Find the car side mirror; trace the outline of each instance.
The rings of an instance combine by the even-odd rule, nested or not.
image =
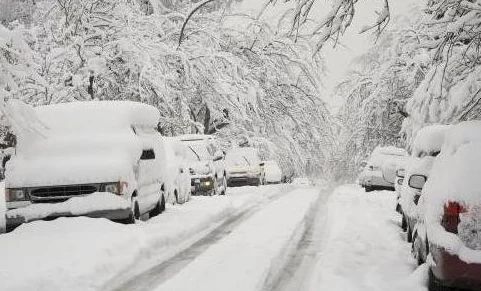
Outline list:
[[[143,150],[141,155],[140,160],[151,160],[155,159],[155,153],[153,149],[145,149],[147,150]]]
[[[412,175],[409,179],[408,185],[413,189],[422,190],[423,187],[427,180],[427,177],[423,175]]]
[[[262,162],[258,165],[262,167],[266,165],[264,164],[266,163]]]

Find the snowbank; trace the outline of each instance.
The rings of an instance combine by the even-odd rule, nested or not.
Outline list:
[[[33,204],[29,206],[10,210],[7,215],[9,218],[24,217],[26,221],[30,221],[44,218],[50,216],[66,214],[68,215],[79,216],[98,211],[121,210],[130,209],[130,202],[119,196],[108,192],[97,192],[81,197],[74,197],[64,202],[60,203],[47,204],[45,203]]]
[[[318,260],[307,290],[350,291],[370,291],[375,290],[406,291],[427,290],[424,286],[427,275],[427,269],[423,268],[413,274],[416,265],[410,256],[410,246],[404,242],[400,234],[400,229],[395,221],[399,221],[399,214],[393,211],[396,201],[395,192],[385,191],[374,192],[366,195],[361,187],[350,185],[338,187],[330,197],[327,203],[327,217],[323,242],[323,251],[316,254]]]
[[[227,290],[231,291],[240,290],[261,290],[271,274],[271,270],[279,268],[279,260],[295,233],[302,227],[309,210],[318,196],[319,189],[300,189],[290,193],[269,205],[244,222],[240,226],[218,243],[212,246],[190,264],[170,279],[156,289],[157,291],[168,290]]]
[[[194,197],[186,204],[179,206],[169,206],[163,214],[148,221],[132,225],[117,224],[105,219],[94,219],[82,217],[74,218],[60,218],[53,221],[37,221],[22,225],[11,233],[0,235],[0,290],[18,291],[25,290],[70,290],[74,291],[107,290],[106,283],[115,278],[114,284],[126,277],[119,275],[134,269],[142,271],[142,267],[149,268],[149,264],[139,266],[137,262],[146,262],[154,264],[179,252],[178,245],[216,225],[236,212],[256,204],[281,191],[282,186],[271,186],[262,188],[250,187],[234,189],[227,196],[203,197]]]

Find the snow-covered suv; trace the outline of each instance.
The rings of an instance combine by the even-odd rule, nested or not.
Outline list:
[[[190,134],[177,137],[188,149],[190,163],[191,185],[192,193],[195,195],[201,194],[202,195],[225,195],[227,190],[227,183],[225,167],[225,154],[217,148],[214,137],[209,135]]]
[[[80,216],[101,217],[133,223],[143,214],[157,215],[165,209],[165,198],[160,186],[162,180],[160,167],[159,150],[161,135],[156,130],[159,118],[159,112],[155,107],[135,102],[93,101],[91,102],[75,102],[32,108],[22,103],[18,103],[16,112],[29,111],[30,118],[38,123],[38,131],[24,130],[17,131],[17,144],[16,151],[7,165],[6,176],[6,222],[8,231],[25,222],[62,216]]]
[[[229,186],[234,185],[250,185],[257,186],[265,184],[265,173],[264,168],[265,164],[261,160],[257,149],[250,147],[242,147],[240,148],[234,148],[227,152],[225,161],[226,163],[227,182]]]

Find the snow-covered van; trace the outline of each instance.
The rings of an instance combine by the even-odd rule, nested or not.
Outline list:
[[[429,290],[445,290],[452,288],[467,290],[481,290],[481,180],[479,176],[481,172],[481,121],[472,121],[461,123],[452,127],[447,133],[441,152],[434,163],[430,176],[423,190],[421,205],[424,209],[425,236],[419,236],[424,240],[420,243],[415,245],[416,250],[419,246],[427,246],[427,261],[429,268]]]
[[[216,148],[215,137],[208,135],[191,134],[178,137],[178,138],[188,149],[189,161],[189,170],[191,177],[191,193],[195,195],[216,195],[218,194],[225,195],[227,188],[227,184],[225,166],[225,156],[223,152]]]
[[[363,172],[361,174],[359,178],[359,184],[365,188],[366,192],[369,192],[373,190],[382,190],[380,189],[394,190],[396,164],[400,163],[407,157],[407,152],[403,149],[390,146],[388,147],[377,147],[372,153]]]
[[[25,222],[62,216],[79,216],[100,217],[132,223],[142,215],[148,213],[152,216],[161,213],[165,207],[165,199],[162,189],[161,161],[159,157],[159,148],[162,140],[157,128],[160,112],[154,107],[136,102],[112,101],[92,101],[90,102],[75,102],[30,108],[29,118],[36,121],[36,130],[17,130],[17,144],[16,151],[7,165],[5,185],[6,189],[6,217],[7,229],[12,229]]]
[[[248,185],[257,186],[265,184],[265,173],[264,168],[265,164],[261,160],[257,149],[250,147],[241,147],[239,148],[234,148],[227,152],[225,160],[226,162],[227,182],[229,186],[238,185]]]

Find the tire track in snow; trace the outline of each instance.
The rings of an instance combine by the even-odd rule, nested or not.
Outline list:
[[[295,244],[289,247],[290,251],[286,254],[285,263],[280,271],[274,270],[264,286],[263,290],[280,291],[289,291],[296,290],[301,291],[308,288],[308,279],[311,275],[315,265],[321,253],[326,230],[327,212],[327,202],[334,189],[323,189],[316,206],[311,209],[306,219],[306,225],[299,241],[293,243]]]
[[[166,261],[164,261],[137,275],[122,284],[111,289],[113,291],[138,291],[151,290],[176,274],[210,247],[232,232],[236,227],[259,211],[267,205],[293,191],[295,189],[281,187],[283,188],[276,188],[277,193],[271,196],[268,196],[266,201],[261,202],[253,207],[248,207],[240,211],[228,218],[223,222],[194,243]]]

